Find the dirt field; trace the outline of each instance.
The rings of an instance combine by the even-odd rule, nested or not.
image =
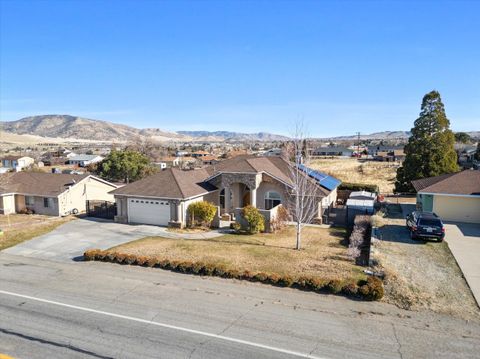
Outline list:
[[[293,277],[303,275],[309,275],[332,279],[361,279],[365,278],[361,267],[355,265],[346,255],[346,248],[344,244],[345,230],[341,229],[327,229],[312,227],[305,227],[303,233],[302,250],[298,251],[294,249],[295,241],[294,228],[290,227],[276,234],[239,235],[233,234],[210,239],[185,240],[152,237],[128,243],[113,249],[123,253],[157,257],[163,259],[186,261],[199,261],[224,265],[230,269],[246,271],[287,274]]]
[[[375,184],[379,186],[380,192],[385,193],[392,193],[393,191],[397,168],[400,167],[398,163],[381,162],[373,161],[360,161],[354,158],[347,158],[343,159],[320,159],[312,160],[310,164],[311,167],[331,175],[345,182],[350,182],[368,184]]]
[[[389,215],[381,220],[383,225],[380,229],[381,241],[375,245],[375,251],[374,258],[379,260],[379,269],[385,270],[386,276],[385,286],[386,294],[384,300],[406,309],[416,310],[427,309],[446,314],[458,316],[467,319],[480,319],[480,312],[457,264],[446,243],[418,241],[411,240],[405,225],[405,221],[399,205],[391,205]]]

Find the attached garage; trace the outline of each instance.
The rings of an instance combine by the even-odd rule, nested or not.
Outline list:
[[[460,172],[446,174],[434,177],[425,178],[412,181],[412,185],[417,192],[417,208],[424,211],[433,212],[440,216],[443,220],[447,221],[471,223],[480,223],[480,170],[465,170]]]
[[[435,194],[433,200],[433,211],[446,221],[454,221],[470,223],[480,223],[480,196],[452,196]]]
[[[128,223],[138,223],[156,225],[167,226],[170,220],[170,203],[166,200],[137,198],[136,198],[128,198],[127,207],[128,205]]]

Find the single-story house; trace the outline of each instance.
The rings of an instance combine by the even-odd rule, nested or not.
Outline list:
[[[59,216],[68,214],[75,210],[80,213],[86,211],[86,200],[96,200],[113,201],[113,195],[108,192],[118,187],[113,184],[91,175],[80,175],[60,174],[33,172],[17,172],[0,175],[0,214],[7,214],[20,213],[26,210],[31,210],[37,214]]]
[[[417,208],[424,211],[433,212],[440,216],[443,220],[473,223],[480,223],[480,170],[465,170],[460,172],[421,179],[412,181],[413,186],[417,192]]]
[[[30,157],[26,156],[6,156],[1,159],[2,166],[3,168],[7,168],[16,171],[20,171],[24,168],[26,168],[34,164],[34,159]]]
[[[102,156],[96,155],[90,155],[82,154],[80,155],[76,155],[68,159],[69,164],[73,165],[77,165],[81,167],[85,167],[91,164],[95,163],[100,162],[104,159]]]
[[[312,156],[333,156],[348,157],[352,157],[354,153],[354,151],[350,149],[343,147],[321,147],[314,149],[312,152]]]
[[[198,158],[200,158],[212,155],[210,153],[206,151],[200,150],[201,151],[196,151],[191,153],[191,157]]]
[[[138,223],[160,225],[184,226],[187,222],[187,209],[191,203],[204,200],[215,204],[218,208],[218,215],[230,215],[233,219],[239,208],[249,205],[257,207],[266,218],[271,218],[272,211],[280,204],[286,205],[290,195],[293,184],[291,177],[291,164],[280,157],[258,157],[250,155],[243,155],[217,163],[213,166],[208,166],[200,169],[184,170],[177,168],[169,168],[148,177],[112,191],[117,205],[117,215],[115,220],[122,223]],[[316,189],[317,206],[316,217],[320,218],[335,203],[337,190],[340,181],[325,175],[314,177],[319,172],[311,171],[315,173],[310,176],[303,172],[307,179],[312,182]]]
[[[178,167],[180,164],[180,158],[178,157],[172,156],[168,156],[160,159],[160,161],[154,163],[155,165],[161,169],[164,169],[170,167]]]

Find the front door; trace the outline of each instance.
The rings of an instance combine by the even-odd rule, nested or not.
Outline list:
[[[247,206],[251,204],[250,197],[250,190],[246,190],[243,195],[242,201],[243,205],[243,207]]]

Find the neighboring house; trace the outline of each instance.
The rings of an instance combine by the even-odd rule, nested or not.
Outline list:
[[[270,219],[279,204],[285,204],[293,185],[290,175],[290,164],[279,157],[257,157],[246,155],[219,162],[214,166],[185,171],[177,168],[169,168],[148,177],[112,191],[117,205],[117,212],[116,221],[123,223],[139,223],[161,225],[184,226],[187,221],[187,209],[191,203],[204,200],[214,203],[218,208],[217,218],[220,214],[228,214],[233,217],[238,214],[239,208],[250,205],[257,207],[266,218]],[[310,179],[318,188],[318,219],[336,202],[336,188],[341,182],[328,176],[324,175],[320,180]]]
[[[205,151],[198,151],[191,153],[191,157],[198,158],[206,157],[207,156],[211,156],[211,154],[209,152]]]
[[[163,158],[159,161],[154,164],[161,169],[163,169],[171,167],[178,167],[180,164],[180,158],[178,157],[173,157],[165,157]]]
[[[20,171],[24,168],[26,168],[34,164],[34,159],[30,157],[26,156],[6,156],[1,159],[3,169],[4,168],[8,168],[9,170]]]
[[[217,158],[218,157],[216,157],[212,155],[207,155],[209,156],[204,156],[200,157],[201,162],[202,160],[203,165],[213,165],[219,162]]]
[[[180,151],[176,151],[175,156],[178,157],[190,156],[190,152],[182,150],[178,150]]]
[[[352,157],[354,153],[354,151],[350,149],[343,147],[321,147],[314,149],[312,152],[312,156],[331,156],[348,157]]]
[[[429,212],[433,212],[440,216],[443,220],[473,223],[480,223],[480,170],[465,170],[460,172],[411,181],[413,186],[417,192],[417,209]]]
[[[377,145],[375,146],[369,146],[367,150],[369,155],[375,160],[380,161],[392,162],[397,161],[401,162],[405,159],[404,146],[391,146]]]
[[[263,153],[263,156],[280,156],[282,153],[282,149],[278,148],[273,148],[268,150]]]
[[[90,175],[53,174],[49,173],[31,172],[18,172],[0,175],[0,214],[7,214],[20,213],[26,209],[32,210],[37,214],[56,216],[68,214],[75,209],[79,212],[84,212],[86,209],[86,200],[94,200],[113,201],[113,195],[109,194],[111,190],[118,187],[111,183]]]
[[[104,159],[102,156],[96,155],[90,155],[82,154],[80,155],[76,155],[72,157],[69,158],[68,163],[72,165],[77,165],[81,167],[85,167],[91,164],[95,163],[100,162]]]

